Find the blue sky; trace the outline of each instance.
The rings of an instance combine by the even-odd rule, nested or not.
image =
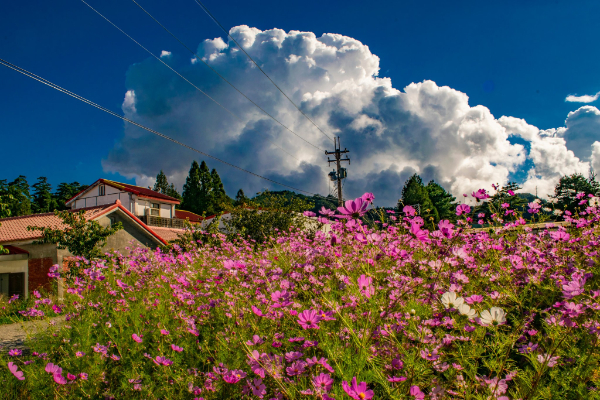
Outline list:
[[[379,77],[391,77],[393,87],[400,90],[411,83],[432,80],[439,86],[448,86],[469,96],[469,106],[484,105],[496,119],[504,115],[522,119],[541,129],[563,127],[569,112],[576,110],[584,104],[564,102],[568,94],[595,94],[600,88],[597,17],[600,13],[600,2],[547,0],[478,2],[406,1],[373,2],[355,1],[251,2],[206,0],[206,4],[227,28],[245,24],[263,30],[275,28],[313,32],[318,37],[325,33],[338,33],[358,40],[380,59]],[[0,16],[0,57],[14,63],[113,110],[120,112],[127,86],[126,74],[131,65],[148,59],[145,53],[79,1],[40,2],[4,2]],[[1,135],[9,149],[0,160],[0,178],[13,179],[20,174],[26,175],[31,183],[39,176],[46,175],[54,186],[62,181],[90,183],[101,176],[131,182],[136,179],[104,171],[102,163],[123,135],[123,124],[118,120],[3,67],[0,73],[2,92]],[[141,0],[141,4],[168,26],[193,49],[204,40],[224,35],[192,0],[159,1]],[[91,4],[155,53],[165,50],[188,57],[184,50],[131,2],[90,0]],[[156,158],[154,170],[144,172],[152,177],[164,166]],[[525,177],[525,171],[513,171],[512,176]],[[232,196],[237,189],[233,185],[227,189]],[[224,175],[226,168],[212,163]],[[235,154],[226,153],[234,163]]]

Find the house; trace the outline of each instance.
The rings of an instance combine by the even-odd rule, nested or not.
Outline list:
[[[112,250],[124,252],[133,245],[150,248],[156,248],[178,238],[183,232],[184,223],[186,219],[193,223],[202,222],[202,217],[188,211],[176,210],[175,206],[180,204],[178,199],[145,188],[103,179],[99,179],[87,188],[68,200],[65,204],[74,212],[83,211],[87,221],[96,221],[105,227],[120,221],[124,228],[110,236],[102,250],[106,252]],[[50,289],[50,281],[47,274],[51,266],[55,264],[64,265],[65,260],[72,256],[66,249],[59,249],[53,244],[34,244],[41,239],[41,231],[27,231],[28,226],[50,227],[57,229],[64,227],[61,220],[52,213],[46,213],[0,219],[0,244],[10,251],[0,256],[0,293],[9,296],[17,294],[22,298],[41,286]]]

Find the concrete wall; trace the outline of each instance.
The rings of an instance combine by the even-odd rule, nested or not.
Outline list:
[[[105,227],[111,225],[111,217],[113,223],[121,222],[123,226],[123,229],[110,236],[102,250],[104,252],[115,250],[126,254],[126,247],[139,247],[156,248],[157,246],[156,242],[141,230],[142,229],[129,219],[124,218],[123,216],[115,212],[102,217],[96,221]]]
[[[28,261],[25,255],[20,254],[16,256],[22,256],[21,259],[10,259],[16,257],[11,257],[10,255],[0,256],[0,274],[17,273],[25,273],[24,290],[27,298],[27,296],[29,289],[28,281],[29,277],[28,272]],[[3,286],[0,291],[1,292],[8,293],[8,276],[5,277],[7,278],[3,280]]]

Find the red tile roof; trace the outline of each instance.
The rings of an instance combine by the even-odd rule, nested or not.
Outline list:
[[[138,196],[143,198],[154,199],[159,201],[164,202],[175,204],[180,204],[180,201],[177,199],[152,190],[147,188],[137,186],[113,181],[104,179],[99,179],[87,188],[83,190],[78,193],[73,197],[66,202],[67,204],[80,195],[93,187],[98,183],[102,183],[137,195]]]
[[[176,209],[175,212],[175,217],[181,219],[189,219],[190,222],[199,222],[203,220],[204,219],[203,217],[199,215],[189,211]]]
[[[10,242],[22,240],[29,240],[41,238],[41,231],[28,231],[27,226],[33,226],[52,227],[56,229],[65,227],[61,220],[53,213],[47,213],[43,214],[37,214],[0,219],[0,243]],[[84,211],[87,220],[93,219],[103,214],[113,208],[117,207],[117,203],[99,206],[77,209],[76,212]]]
[[[185,231],[186,230],[180,229],[170,228],[156,227],[152,227],[153,230],[162,238],[168,242],[178,239]]]

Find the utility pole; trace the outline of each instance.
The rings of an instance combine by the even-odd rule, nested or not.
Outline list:
[[[350,165],[350,160],[347,155],[343,160],[340,155],[345,154],[350,152],[345,148],[342,152],[341,148],[339,135],[336,142],[336,138],[334,138],[334,142],[335,150],[332,152],[325,151],[325,155],[335,155],[335,160],[327,159],[330,166],[332,162],[336,162],[337,172],[337,185],[338,203],[340,207],[343,206],[342,183],[342,179],[346,178],[342,174],[341,161],[348,161]]]

